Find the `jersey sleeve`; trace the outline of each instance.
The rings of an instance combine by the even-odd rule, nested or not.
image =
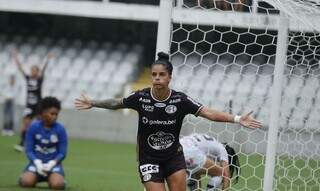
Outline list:
[[[188,96],[186,95],[185,94],[183,100],[183,104],[182,106],[185,113],[186,114],[192,114],[196,116],[198,116],[200,110],[202,109],[203,105],[197,102]]]
[[[127,108],[133,109],[137,111],[139,107],[139,92],[137,91],[130,94],[130,95],[122,99],[122,101],[123,105]]]
[[[56,157],[55,156],[55,160],[59,161],[60,163],[66,156],[67,152],[68,140],[66,131],[64,127],[62,126],[61,126],[58,132],[58,141],[59,139],[58,147],[58,153]]]
[[[35,145],[34,147],[35,142],[34,139],[36,131],[36,126],[34,122],[33,124],[31,124],[26,133],[25,143],[24,144],[26,148],[26,152],[27,158],[31,161],[35,160],[36,159],[37,159],[34,151]]]

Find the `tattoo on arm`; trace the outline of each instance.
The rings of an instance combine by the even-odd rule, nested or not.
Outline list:
[[[118,109],[125,108],[125,107],[122,102],[122,99],[106,99],[108,100],[103,100],[99,101],[95,100],[92,101],[92,105],[93,107],[109,109],[114,110]]]

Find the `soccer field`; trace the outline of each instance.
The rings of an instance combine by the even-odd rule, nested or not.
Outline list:
[[[73,191],[141,191],[144,189],[140,183],[136,167],[137,165],[135,155],[135,146],[131,144],[119,144],[88,140],[83,140],[71,139],[69,145],[69,149],[67,158],[64,162],[64,166],[66,174],[67,186],[66,190]],[[27,162],[26,156],[13,150],[13,144],[17,142],[17,137],[0,137],[0,191],[15,191],[26,190],[17,187],[17,180]],[[263,157],[258,155],[249,155],[251,156],[240,155],[241,171],[241,177],[238,184],[234,185],[232,190],[262,190],[263,165],[262,164]],[[278,190],[295,190],[320,191],[319,183],[320,175],[317,170],[312,179],[307,171],[304,173],[300,173],[300,178],[297,179],[293,185],[285,180],[281,180],[282,183]],[[294,171],[289,170],[293,164],[298,167],[302,165],[319,169],[319,161],[310,161],[306,162],[301,160],[295,161],[283,160],[283,164],[288,167],[287,177],[295,179],[299,175]],[[46,190],[46,184],[38,184],[38,189],[31,190]],[[310,184],[306,187],[301,183],[309,180]],[[276,173],[281,173],[281,170],[276,170]],[[316,176],[318,180],[314,181]]]

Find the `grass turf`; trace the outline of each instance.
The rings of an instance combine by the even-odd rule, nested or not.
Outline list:
[[[66,173],[67,187],[67,191],[142,191],[143,189],[138,176],[135,149],[135,145],[129,144],[121,144],[109,143],[91,140],[84,140],[70,139],[69,144],[68,155],[63,164]],[[320,161],[308,160],[293,160],[286,158],[282,158],[280,165],[276,169],[275,173],[279,176],[277,190],[282,191],[290,190],[299,191],[320,191]],[[0,137],[0,191],[41,190],[48,190],[45,183],[38,184],[36,189],[23,189],[17,186],[17,182],[18,178],[27,162],[27,160],[24,153],[20,153],[13,150],[13,146],[17,141],[18,137]],[[238,183],[233,186],[231,190],[241,190],[245,191],[256,190],[262,190],[262,179],[264,171],[263,161],[264,157],[260,155],[255,154],[251,155],[240,155],[241,171],[241,176]]]

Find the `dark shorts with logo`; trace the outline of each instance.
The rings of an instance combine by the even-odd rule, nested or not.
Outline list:
[[[150,181],[163,183],[165,179],[174,173],[182,169],[186,169],[186,165],[184,156],[183,152],[179,152],[179,153],[172,157],[166,160],[161,161],[157,160],[148,159],[148,157],[140,157],[138,169],[139,171],[141,182],[144,183]]]
[[[24,109],[23,114],[24,118],[28,118],[32,119],[36,116],[37,112],[36,113],[37,109],[37,105],[26,105],[28,106]]]

